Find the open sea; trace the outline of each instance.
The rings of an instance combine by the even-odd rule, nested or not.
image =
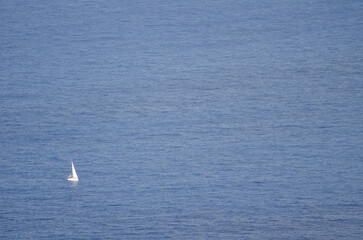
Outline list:
[[[159,0],[113,0],[107,1],[81,0],[44,1],[2,0],[0,4],[0,239],[219,239],[363,239],[363,2],[359,0],[242,0],[187,0],[181,1]],[[66,180],[71,171],[72,160],[80,179],[77,184]]]

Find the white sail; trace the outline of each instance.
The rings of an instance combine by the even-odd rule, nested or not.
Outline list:
[[[72,176],[74,179],[78,179],[78,178],[74,165],[72,161]]]
[[[72,160],[72,173],[68,178],[69,181],[78,181],[78,177]]]

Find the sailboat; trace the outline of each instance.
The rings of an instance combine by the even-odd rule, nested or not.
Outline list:
[[[68,180],[71,181],[79,181],[76,171],[72,160],[72,174],[68,176]]]

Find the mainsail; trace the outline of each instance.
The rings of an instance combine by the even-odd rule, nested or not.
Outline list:
[[[72,173],[68,178],[69,181],[78,181],[78,177],[72,160]]]
[[[74,179],[78,179],[78,178],[74,165],[72,161],[72,176]]]

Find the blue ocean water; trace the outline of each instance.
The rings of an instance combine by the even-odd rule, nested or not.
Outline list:
[[[363,234],[363,100],[362,1],[295,0],[253,1],[168,1],[164,0],[146,1],[18,1],[0,1],[0,239],[360,239]],[[73,183],[66,180],[73,160],[81,181]]]

